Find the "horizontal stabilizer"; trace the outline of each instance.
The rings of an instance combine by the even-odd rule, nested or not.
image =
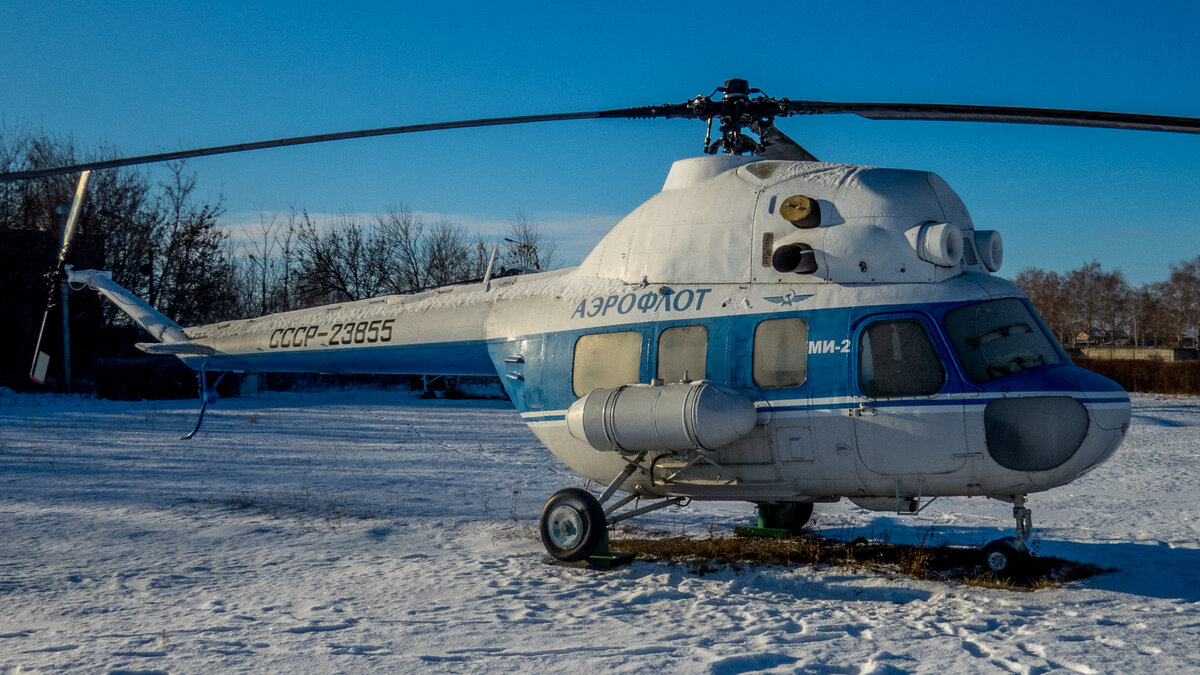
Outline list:
[[[208,356],[217,353],[212,347],[189,342],[180,342],[176,343],[136,343],[135,346],[143,352],[154,355],[160,355],[164,354],[178,356]]]

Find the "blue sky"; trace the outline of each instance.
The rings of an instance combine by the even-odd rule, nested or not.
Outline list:
[[[652,3],[604,2],[579,10],[562,3],[425,3],[209,2],[8,2],[0,13],[0,122],[73,135],[79,146],[111,145],[128,155],[278,137],[452,119],[599,109],[682,101],[740,76],[773,96],[797,99],[936,102],[1078,108],[1200,117],[1200,3],[1032,2]],[[192,160],[206,195],[224,195],[231,223],[256,221],[258,211],[373,212],[398,204],[495,232],[520,212],[548,226],[562,242],[562,253],[576,261],[621,217],[659,189],[671,161],[698,154],[705,128],[700,122],[604,120],[427,133]],[[1094,258],[1137,283],[1165,279],[1169,263],[1200,256],[1200,135],[982,124],[870,121],[848,116],[780,120],[779,126],[824,160],[937,171],[961,194],[979,228],[1001,230],[1006,244],[1005,275],[1028,265],[1064,271]]]

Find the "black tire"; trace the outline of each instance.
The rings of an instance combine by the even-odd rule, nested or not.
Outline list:
[[[545,548],[555,558],[564,562],[576,562],[591,556],[603,542],[607,529],[606,517],[598,500],[585,490],[577,488],[568,488],[555,493],[545,505],[540,518],[540,535]]]
[[[780,502],[776,503],[761,503],[757,505],[765,527],[776,529],[783,529],[795,534],[801,532],[812,516],[813,510],[813,504],[808,502]]]
[[[997,575],[1008,576],[1021,573],[1024,569],[1028,554],[1016,548],[1014,538],[1007,537],[987,543],[982,550],[984,569]]]

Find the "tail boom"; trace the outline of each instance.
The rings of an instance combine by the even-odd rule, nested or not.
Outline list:
[[[112,280],[110,272],[93,270],[71,271],[67,274],[69,283],[87,285],[106,297],[147,331],[156,339],[164,343],[187,343],[188,339],[183,330],[178,324]]]

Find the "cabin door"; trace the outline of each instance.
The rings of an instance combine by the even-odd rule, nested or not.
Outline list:
[[[852,398],[849,414],[853,420],[860,461],[873,473],[889,475],[935,474],[951,472],[963,466],[966,456],[963,400],[947,392],[948,379],[944,348],[932,337],[938,334],[922,315],[895,314],[870,316],[860,323],[856,332],[857,350],[853,365],[852,386],[857,387],[858,395]]]

